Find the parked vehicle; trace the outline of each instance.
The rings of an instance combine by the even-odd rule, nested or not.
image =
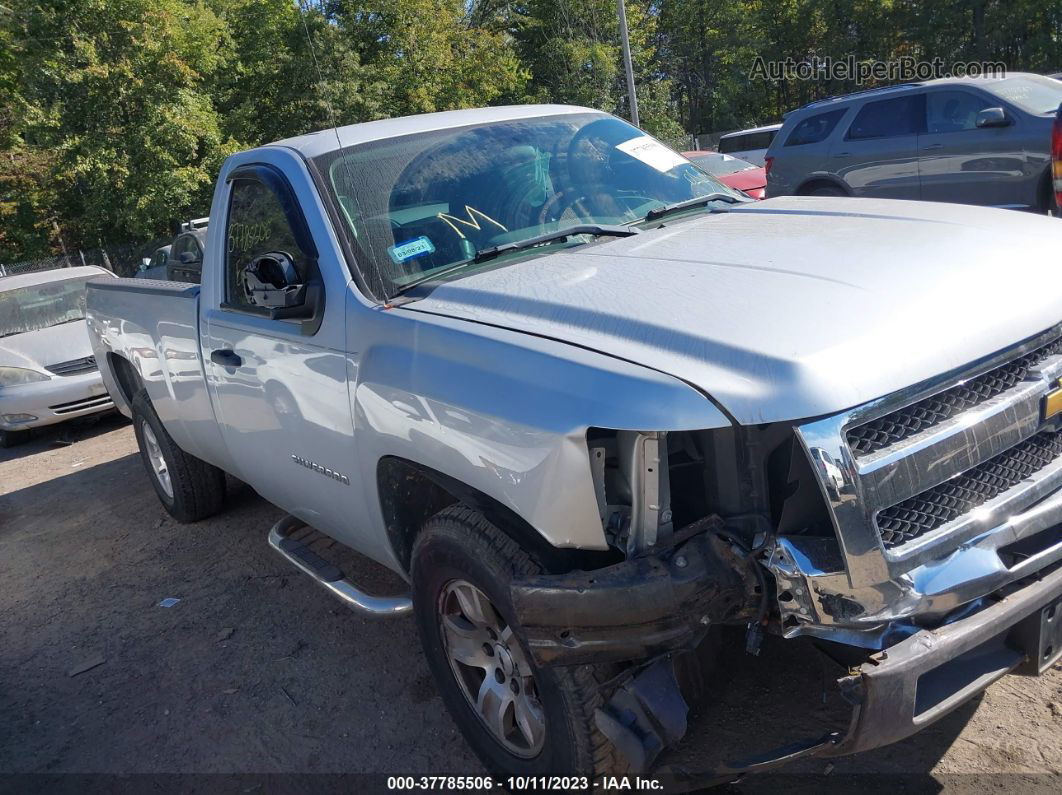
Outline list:
[[[717,145],[718,152],[730,155],[762,167],[765,163],[764,159],[768,150],[776,135],[781,128],[782,124],[773,124],[725,134],[721,137]]]
[[[25,440],[30,429],[112,409],[113,405],[95,362],[85,323],[85,285],[96,279],[113,280],[113,274],[101,268],[89,266],[42,271],[0,278],[0,448]]]
[[[746,199],[620,119],[582,107],[528,106],[451,112],[360,124],[245,151],[226,159],[215,189],[201,286],[101,280],[89,287],[90,334],[109,391],[134,426],[149,479],[166,509],[180,521],[195,521],[222,509],[227,471],[291,514],[268,533],[272,546],[331,593],[365,614],[413,615],[442,698],[470,744],[494,774],[523,775],[654,771],[659,750],[683,737],[699,646],[723,642],[716,628],[735,624],[754,653],[763,633],[821,641],[845,665],[838,683],[856,719],[837,733],[749,759],[750,771],[801,755],[843,755],[897,741],[927,726],[1008,672],[1041,673],[1062,654],[1061,622],[1048,620],[1062,605],[1062,285],[1055,276],[1062,226],[1049,219],[980,208],[870,200]],[[409,582],[410,595],[370,594],[293,534],[305,523],[393,569]],[[691,788],[718,772],[686,771]]]
[[[1054,214],[1062,218],[1062,103],[1059,104],[1052,131],[1053,188],[1055,200]]]
[[[1050,153],[1048,146],[1053,115],[1062,98],[1062,83],[1036,74],[1010,73],[1006,78],[944,79],[871,90],[812,103],[788,115],[768,154],[768,195],[864,196],[963,203],[1047,212],[1051,205]]]
[[[171,245],[167,245],[156,249],[152,257],[143,259],[140,267],[134,275],[134,278],[140,278],[158,280],[164,280],[168,278],[166,267],[167,260],[171,249]]]
[[[757,200],[764,198],[766,183],[766,174],[763,168],[732,156],[715,152],[701,151],[689,151],[682,154],[700,168],[715,177],[721,182],[731,187],[742,191]]]
[[[167,280],[199,284],[201,277],[203,254],[206,243],[209,218],[200,218],[182,224],[181,231],[176,237],[171,245],[166,265]]]

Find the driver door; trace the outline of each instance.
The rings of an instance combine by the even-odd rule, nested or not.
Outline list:
[[[347,390],[347,364],[343,349],[344,312],[341,294],[332,289],[334,303],[330,309],[318,274],[318,250],[294,193],[277,168],[256,165],[230,175],[221,266],[211,273],[213,298],[203,335],[204,362],[223,439],[238,469],[238,475],[269,501],[327,532],[335,532],[348,522],[355,503],[353,428]],[[278,308],[262,295],[263,279],[246,277],[264,261],[285,254],[296,272],[290,279],[319,288],[305,291],[316,298],[314,317],[298,316],[298,308]],[[212,257],[219,252],[215,241]]]

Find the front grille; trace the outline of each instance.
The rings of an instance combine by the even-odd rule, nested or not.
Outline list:
[[[1011,488],[1056,460],[1062,453],[1062,433],[1053,431],[1040,433],[979,465],[941,484],[882,511],[877,516],[877,527],[885,547],[892,548],[930,532],[968,513]]]
[[[94,356],[88,356],[47,366],[46,369],[56,375],[65,376],[75,375],[98,370]]]
[[[1030,370],[1051,356],[1062,352],[1062,337],[1016,359],[958,385],[846,432],[848,444],[856,456],[863,456],[886,448],[993,398],[1012,388],[1025,379]]]

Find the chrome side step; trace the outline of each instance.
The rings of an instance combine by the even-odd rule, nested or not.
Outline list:
[[[303,543],[290,537],[292,533],[307,526],[304,522],[288,514],[273,526],[268,535],[269,545],[290,562],[351,608],[370,617],[386,618],[403,616],[412,612],[412,599],[408,596],[375,596],[364,592],[347,579],[340,569],[322,558]]]

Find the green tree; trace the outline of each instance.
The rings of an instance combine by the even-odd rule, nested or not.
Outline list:
[[[53,154],[46,178],[48,205],[60,219],[63,233],[72,245],[95,245],[102,241],[149,239],[166,230],[173,219],[206,208],[216,172],[223,157],[238,145],[222,135],[213,102],[201,89],[225,63],[230,43],[224,24],[204,3],[176,0],[55,0],[35,5],[21,18],[22,34],[16,48],[25,99],[34,109],[20,134],[25,146]]]

